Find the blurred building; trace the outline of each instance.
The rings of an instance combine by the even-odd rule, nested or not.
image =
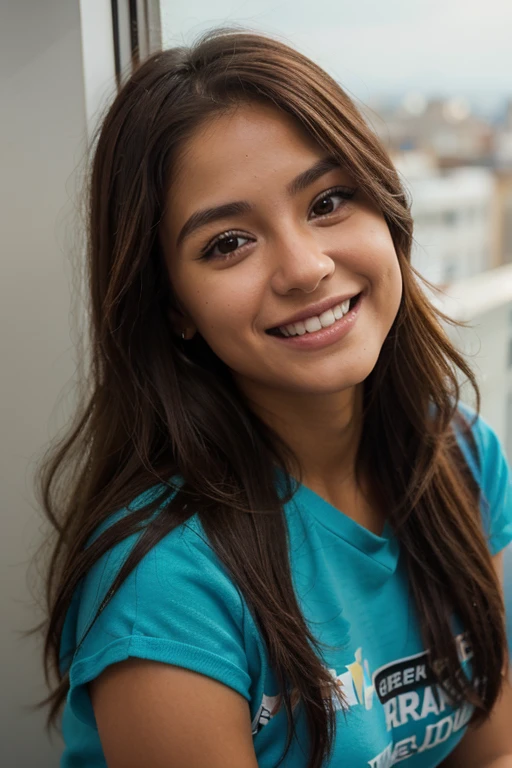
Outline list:
[[[473,112],[470,104],[465,98],[437,99],[427,100],[423,93],[407,93],[399,102],[383,102],[376,104],[373,110],[366,110],[366,115],[381,138],[391,151],[419,150],[436,156],[439,165],[446,167],[465,165],[492,165],[495,149],[495,128],[489,120]],[[379,116],[375,121],[375,112]]]
[[[492,116],[479,114],[467,100],[460,98],[427,100],[421,93],[408,93],[399,100],[375,102],[373,109],[363,108],[367,119],[389,149],[411,194],[416,243],[413,257],[415,265],[432,282],[444,285],[499,265],[512,262],[512,100],[503,103],[503,107]]]
[[[472,276],[499,264],[501,259],[499,238],[496,229],[498,223],[493,216],[496,205],[496,181],[492,172],[485,168],[465,167],[446,170],[438,168],[434,155],[416,151],[410,151],[394,155],[394,162],[402,177],[411,198],[414,223],[414,243],[411,262],[426,279],[438,285],[443,285]]]

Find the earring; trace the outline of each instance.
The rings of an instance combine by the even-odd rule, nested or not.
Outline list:
[[[185,332],[183,331],[182,330],[181,335],[182,340],[185,340]]]

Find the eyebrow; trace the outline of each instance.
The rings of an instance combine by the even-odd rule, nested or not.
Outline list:
[[[210,208],[199,210],[193,213],[187,220],[181,229],[177,239],[177,247],[195,231],[215,221],[247,213],[253,209],[253,205],[247,201],[235,201]],[[333,157],[325,157],[316,162],[312,167],[302,172],[285,187],[290,196],[295,196],[324,175],[333,170],[340,168],[340,161]]]

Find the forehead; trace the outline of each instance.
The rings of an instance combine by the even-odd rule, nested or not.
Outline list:
[[[326,154],[291,115],[269,105],[251,103],[237,106],[228,112],[213,116],[200,126],[183,147],[175,167],[175,174],[170,191],[171,198],[183,198],[189,194],[198,195],[203,199],[210,196],[218,200],[219,195],[228,199],[242,186],[246,189],[257,189],[260,184],[268,185],[273,180],[280,183],[293,176]]]

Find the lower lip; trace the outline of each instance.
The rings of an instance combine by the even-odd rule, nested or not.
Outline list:
[[[311,333],[307,332],[301,336],[286,337],[282,336],[270,335],[270,338],[294,348],[306,350],[321,349],[330,345],[338,341],[347,335],[354,326],[362,304],[363,296],[361,295],[355,305],[345,315],[330,326]]]

